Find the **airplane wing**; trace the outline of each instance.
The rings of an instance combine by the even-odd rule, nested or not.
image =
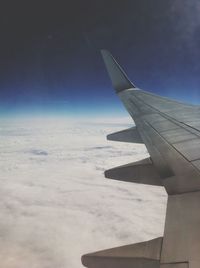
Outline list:
[[[142,266],[139,266],[134,263],[135,259],[134,250],[132,252],[132,266],[127,266],[124,262],[123,267],[150,267],[177,268],[200,267],[200,233],[199,229],[200,219],[200,129],[200,106],[197,106],[176,101],[149,93],[138,88],[130,81],[125,73],[108,51],[102,49],[102,55],[113,86],[116,92],[134,121],[136,126],[130,129],[108,135],[108,139],[118,141],[144,143],[149,153],[150,158],[126,165],[110,169],[105,172],[105,176],[108,178],[130,182],[142,183],[155,185],[164,186],[169,196],[168,200],[166,220],[164,235],[160,244],[160,254],[159,261],[152,257],[150,262],[144,263],[143,259],[139,257]],[[94,254],[96,262],[87,267],[98,267],[98,260],[102,260],[96,252]],[[104,259],[111,260],[109,258],[110,250],[104,251]],[[91,258],[91,254],[83,256],[83,260]],[[110,262],[109,267],[119,267]],[[151,262],[153,259],[157,263],[152,266]],[[143,256],[145,260],[149,258]],[[139,247],[142,252],[142,246]]]
[[[169,193],[181,193],[186,192],[189,190],[200,190],[200,179],[199,181],[200,171],[200,107],[175,101],[146,92],[135,87],[129,80],[109,52],[103,50],[102,54],[109,74],[113,85],[118,95],[136,124],[135,133],[137,128],[138,135],[146,146],[151,158],[153,165],[159,173],[161,178],[161,182],[166,188]],[[121,71],[125,82],[121,83],[114,78],[119,76]],[[190,178],[190,182],[188,185],[188,175]],[[132,135],[134,143],[135,141],[134,136]],[[130,84],[133,87],[129,88]]]

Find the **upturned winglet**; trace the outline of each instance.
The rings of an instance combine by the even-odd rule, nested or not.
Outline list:
[[[113,88],[114,88],[117,93],[130,88],[135,88],[134,84],[131,82],[127,76],[124,71],[116,61],[113,57],[108,51],[103,49],[101,51],[105,65],[111,80]]]

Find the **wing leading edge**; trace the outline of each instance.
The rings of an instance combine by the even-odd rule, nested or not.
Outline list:
[[[159,261],[155,263],[149,262],[144,263],[136,253],[132,252],[133,259],[137,258],[138,261],[129,263],[126,258],[119,259],[119,256],[111,256],[114,258],[113,265],[108,261],[108,257],[103,255],[101,261],[110,268],[117,267],[118,260],[120,260],[120,267],[126,268],[146,267],[179,268],[193,268],[200,267],[200,233],[199,229],[200,215],[198,203],[200,205],[200,107],[175,101],[167,98],[158,96],[139,89],[130,81],[125,73],[110,53],[103,49],[101,52],[114,89],[135,122],[136,127],[116,133],[108,135],[109,140],[144,143],[150,155],[150,159],[145,159],[135,163],[131,163],[127,165],[113,168],[104,173],[107,178],[129,182],[141,183],[164,186],[169,196],[168,201],[165,228],[160,250]],[[98,253],[86,255],[87,259],[91,257],[95,261],[84,263],[87,267],[92,268],[100,267]],[[140,243],[136,246],[140,249]]]

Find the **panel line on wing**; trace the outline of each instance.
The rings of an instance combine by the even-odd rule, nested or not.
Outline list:
[[[180,127],[183,129],[184,129],[193,134],[197,136],[195,137],[200,137],[200,132],[199,130],[194,128],[189,125],[185,124],[162,112],[156,108],[147,103],[140,99],[140,100],[145,106],[149,106],[152,111],[152,113],[158,112],[156,113],[158,114],[167,120],[168,120],[173,123],[177,125],[178,126],[177,129]],[[184,125],[183,127],[183,124],[188,126],[187,127],[186,129]],[[136,99],[139,97],[134,95],[134,96]],[[195,133],[192,131],[195,130]],[[165,131],[167,130],[162,130]],[[161,130],[160,132],[162,132]],[[196,132],[197,130],[197,134]]]
[[[157,108],[156,108],[148,103],[147,103],[138,96],[137,97],[134,93],[134,97],[137,99],[138,98],[145,106],[149,106],[151,109],[155,111],[162,116],[167,119],[176,124],[184,129],[185,129],[185,126],[187,126],[187,130],[196,135],[199,137],[200,137],[200,130],[192,126],[181,121],[179,121],[171,116],[170,116],[167,114],[161,111]],[[147,93],[141,90],[141,92],[140,93],[148,95],[152,95],[158,98],[160,102],[161,97],[160,99],[159,96],[156,96],[152,94]],[[171,100],[169,101],[173,102],[178,103],[178,102]],[[192,129],[196,131],[197,131],[197,133],[192,131]],[[181,103],[179,103],[183,105],[185,104]],[[165,98],[163,97],[162,97],[163,99]],[[191,106],[192,108],[192,105]]]
[[[200,156],[198,159],[191,160],[191,161],[182,153],[184,152],[180,152],[175,146],[174,148],[174,145],[168,142],[155,128],[146,121],[144,120],[146,124],[154,130],[161,139],[162,139],[170,146],[181,156],[185,159],[188,163],[189,164],[200,174],[200,169],[198,169],[198,167],[193,164],[192,161],[195,161],[200,160]]]

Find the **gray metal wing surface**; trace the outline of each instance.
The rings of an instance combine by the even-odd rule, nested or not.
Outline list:
[[[116,92],[134,121],[136,126],[130,129],[108,135],[109,140],[144,143],[151,158],[119,167],[113,168],[105,172],[105,177],[113,179],[163,186],[169,195],[167,209],[165,229],[160,248],[156,252],[160,252],[159,258],[149,257],[149,251],[147,250],[147,257],[137,257],[137,262],[135,263],[135,254],[133,249],[132,254],[132,262],[126,264],[126,259],[124,256],[125,263],[119,267],[154,267],[173,268],[200,267],[200,157],[200,107],[175,101],[167,98],[158,96],[139,89],[130,81],[125,73],[108,51],[102,49],[102,55],[113,86]],[[95,259],[94,263],[86,267],[100,267],[98,263],[102,261],[102,255],[96,253],[83,256],[83,264],[85,259]],[[116,263],[112,265],[110,254],[110,250],[103,252],[107,259],[108,263],[106,267],[117,267]],[[107,257],[105,252],[109,252]],[[138,252],[138,256],[142,255]]]

